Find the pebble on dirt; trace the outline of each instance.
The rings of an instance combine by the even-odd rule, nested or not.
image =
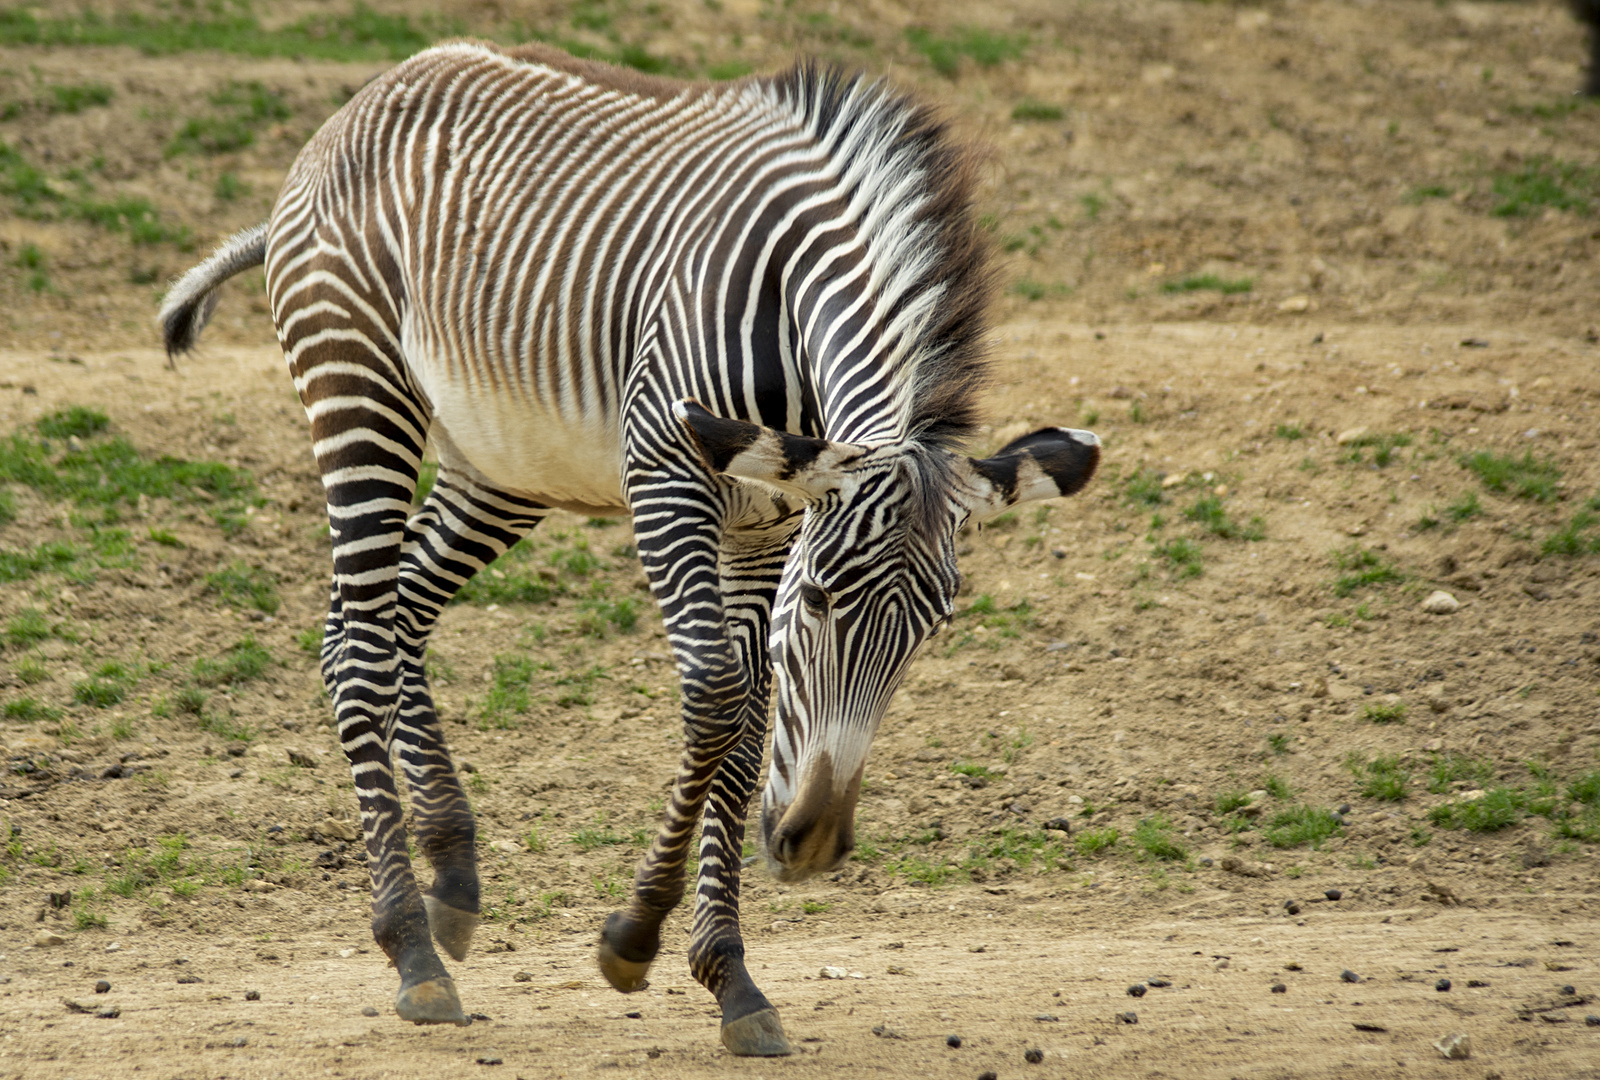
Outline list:
[[[1593,1027],[1600,1027],[1600,1015],[1589,1014],[1585,1016],[1585,1025]]]
[[[476,1063],[480,1065],[491,1066],[497,1066],[503,1063],[502,1059],[497,1056],[484,1056],[476,1058]]]
[[[259,1001],[261,997],[259,990],[249,990],[245,992],[244,998],[248,1001]]]
[[[1126,1024],[1133,1025],[1138,1023],[1137,1013],[1133,1011],[1127,1011],[1118,1014],[1117,1018],[1118,1022]]]
[[[993,1071],[986,1071],[979,1074],[977,1080],[997,1080],[997,1074]]]
[[[1440,590],[1435,590],[1421,603],[1421,609],[1428,614],[1443,615],[1451,614],[1459,610],[1461,604],[1450,593]]]
[[[1342,897],[1342,891],[1337,888],[1325,890],[1324,895],[1328,901],[1339,901]]]
[[[514,982],[527,982],[532,981],[533,977],[532,973],[527,971],[518,971],[513,976]]]
[[[1573,996],[1577,993],[1573,985],[1568,984],[1562,986],[1560,989],[1560,993],[1565,996]]]
[[[1357,983],[1361,981],[1361,977],[1347,968],[1340,973],[1340,979],[1345,982],[1350,983]]]
[[[1044,1057],[1043,1051],[1038,1048],[1030,1048],[1025,1051],[1024,1056],[1025,1061],[1032,1064],[1037,1064],[1042,1062]]]
[[[1296,901],[1292,899],[1285,901],[1283,906],[1287,914],[1291,916],[1298,915],[1301,911],[1301,905]]]
[[[1443,1037],[1434,1044],[1436,1049],[1447,1059],[1454,1060],[1463,1060],[1471,1057],[1471,1041],[1469,1035],[1462,1033],[1452,1033]]]
[[[378,1009],[369,1005],[363,1007],[361,1010],[361,1015],[368,1017],[376,1017],[380,1015]]]
[[[954,1049],[959,1049],[962,1044],[962,1038],[958,1035],[947,1035],[945,1040],[947,1047]]]
[[[1280,982],[1275,982],[1270,987],[1270,992],[1276,994],[1282,994],[1287,992],[1287,988],[1286,985]]]
[[[1452,987],[1452,983],[1450,979],[1446,978],[1441,978],[1435,982],[1435,990],[1438,992],[1448,992]]]
[[[60,935],[50,931],[40,931],[34,938],[34,945],[38,947],[49,947],[65,944],[65,938]]]
[[[1130,985],[1125,992],[1131,997],[1140,998],[1146,994],[1147,990],[1146,984],[1141,983]]]
[[[108,980],[100,980],[95,983],[94,990],[95,994],[101,994],[108,993],[112,987]]]
[[[103,1019],[114,1019],[120,1017],[120,1007],[116,1006],[112,1006],[95,1012],[96,1017]]]

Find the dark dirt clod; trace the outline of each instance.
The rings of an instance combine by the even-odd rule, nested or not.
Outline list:
[[[533,977],[532,973],[527,971],[518,971],[513,976],[513,980],[517,982],[527,982],[532,981]]]
[[[475,1022],[487,1022],[491,1020],[491,1017],[486,1014],[476,1012],[469,1014],[469,1019]],[[637,1015],[629,1013],[630,1016]]]
[[[94,990],[95,994],[103,994],[109,992],[111,988],[109,981],[104,980],[100,980],[95,983]]]
[[[1069,833],[1071,832],[1071,823],[1069,819],[1065,817],[1058,817],[1047,820],[1043,824],[1043,828],[1049,830],[1054,830]]]
[[[1137,1013],[1133,1011],[1128,1011],[1118,1014],[1117,1018],[1118,1022],[1126,1024],[1133,1025],[1138,1023]]]
[[[1572,996],[1576,994],[1574,986],[1567,984],[1560,987],[1560,993],[1565,996]]]
[[[1170,981],[1162,978],[1152,978],[1145,981],[1149,987],[1156,988],[1167,988],[1172,985]]]
[[[1145,984],[1140,983],[1129,986],[1125,992],[1130,996],[1136,998],[1141,998],[1146,994],[1147,988]]]
[[[244,998],[248,1001],[259,1001],[261,997],[260,992],[256,990],[250,990],[245,992]]]
[[[1043,1050],[1036,1048],[1030,1048],[1025,1051],[1024,1056],[1025,1061],[1032,1064],[1038,1064],[1042,1062],[1044,1057]]]
[[[1328,901],[1337,901],[1342,899],[1342,891],[1337,888],[1325,890],[1324,895]]]
[[[1336,812],[1341,816],[1346,816],[1350,813],[1352,808],[1350,804],[1346,803],[1342,803],[1337,807]]]
[[[1287,914],[1291,916],[1298,915],[1302,909],[1300,904],[1296,901],[1290,900],[1284,902],[1284,908]]]
[[[191,974],[180,975],[176,980],[178,984],[197,984],[203,981],[201,977]]]
[[[1346,969],[1340,972],[1340,979],[1345,982],[1350,983],[1360,983],[1361,977],[1349,969]]]
[[[1276,994],[1282,994],[1287,992],[1287,988],[1286,985],[1280,982],[1274,982],[1270,988],[1270,992]]]
[[[95,1014],[97,1018],[106,1019],[114,1019],[120,1017],[121,1009],[117,1006],[112,1006],[105,1009],[99,1010]]]
[[[1435,982],[1435,990],[1439,992],[1448,992],[1452,987],[1452,983],[1450,979],[1446,978],[1441,978]]]
[[[629,1011],[624,1014],[625,1018],[634,1019],[642,1019],[642,1012],[638,1011]]]
[[[945,1040],[947,1047],[954,1049],[959,1049],[962,1045],[962,1038],[958,1035],[951,1034],[947,1036]]]
[[[1600,1016],[1589,1014],[1585,1016],[1585,1025],[1593,1027],[1600,1027]]]
[[[1485,988],[1490,986],[1489,981],[1474,979],[1470,979],[1466,985],[1470,988]]]
[[[480,1065],[491,1066],[497,1066],[503,1063],[502,1058],[495,1056],[485,1056],[476,1058],[476,1063]]]
[[[986,1071],[979,1074],[977,1080],[997,1080],[997,1074],[993,1071]]]

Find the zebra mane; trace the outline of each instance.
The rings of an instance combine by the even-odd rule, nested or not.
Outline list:
[[[899,378],[908,388],[901,428],[922,444],[949,449],[972,434],[979,421],[978,393],[988,380],[986,311],[995,289],[989,247],[975,220],[972,205],[979,155],[953,137],[948,120],[939,110],[879,81],[806,59],[784,73],[757,81],[802,120],[839,161],[842,175],[858,184],[871,179],[872,190],[857,190],[852,200],[863,204],[863,232],[874,261],[884,327],[901,338],[884,362],[901,367]]]

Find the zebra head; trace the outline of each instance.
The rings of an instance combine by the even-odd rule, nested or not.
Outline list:
[[[982,522],[1020,503],[1076,493],[1089,481],[1099,460],[1099,440],[1091,432],[1049,427],[1011,443],[990,459],[973,459],[913,440],[869,446],[798,436],[712,415],[693,402],[681,402],[676,409],[711,469],[726,476],[768,484],[802,500],[807,508],[778,589],[771,625],[770,651],[776,687],[777,717],[768,782],[763,794],[760,832],[769,869],[782,881],[797,881],[840,866],[854,849],[853,816],[867,754],[890,699],[921,645],[952,618],[960,580],[955,561],[956,532],[969,522]]]

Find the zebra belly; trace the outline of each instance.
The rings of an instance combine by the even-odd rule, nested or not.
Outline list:
[[[429,437],[436,439],[443,465],[466,470],[497,488],[558,507],[602,515],[628,512],[621,488],[619,439],[614,422],[592,417],[566,418],[558,410],[501,390],[475,391],[459,384],[427,389],[434,409]]]

